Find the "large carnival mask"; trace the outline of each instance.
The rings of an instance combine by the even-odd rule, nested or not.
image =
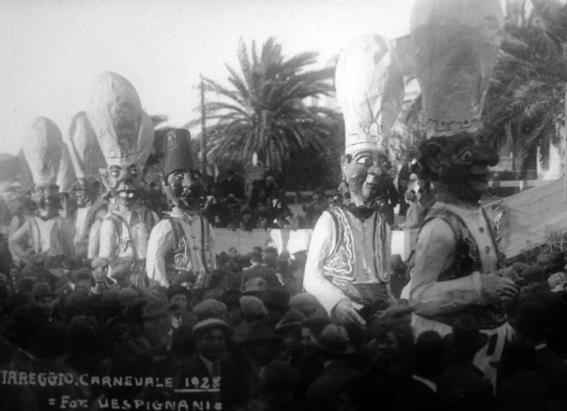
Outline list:
[[[381,152],[377,150],[365,150],[347,154],[342,160],[342,169],[344,178],[348,185],[351,199],[355,206],[370,206],[372,202],[385,194],[391,183],[391,166],[387,157]]]
[[[174,203],[174,205],[185,210],[197,210],[203,205],[205,198],[204,182],[199,172],[188,170],[175,170],[167,176],[167,188]]]
[[[459,135],[448,137],[433,137],[425,143],[423,151],[423,161],[425,165],[425,175],[430,177],[435,182],[440,198],[446,195],[450,195],[461,201],[473,203],[477,203],[487,188],[489,175],[488,167],[496,165],[499,159],[497,153],[488,144],[479,142],[470,133],[463,133]]]
[[[127,166],[122,166],[114,165],[107,168],[107,172],[105,182],[108,190],[114,198],[118,200],[119,204],[129,207],[135,204],[140,197],[142,190],[142,179],[138,167],[134,164]]]
[[[78,178],[73,188],[73,191],[78,207],[84,207],[88,205],[91,201],[94,201],[99,190],[99,183],[97,182],[90,181],[84,178]]]
[[[37,206],[37,213],[40,218],[45,219],[49,219],[57,215],[61,204],[60,201],[59,190],[57,185],[42,185],[34,187],[33,199]]]
[[[119,74],[111,72],[107,72],[96,78],[95,91],[88,114],[88,119],[106,162],[106,175],[102,178],[107,190],[122,205],[130,207],[140,198],[143,184],[142,177],[142,172],[148,158],[153,151],[153,126],[150,118],[142,109],[138,94],[130,82]]]

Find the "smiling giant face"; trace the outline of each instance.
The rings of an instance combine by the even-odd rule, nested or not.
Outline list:
[[[132,164],[128,166],[119,166],[115,165],[108,167],[106,179],[108,186],[113,196],[118,199],[121,204],[127,207],[132,206],[137,201],[140,196],[142,186],[142,182],[140,172],[135,164]]]
[[[426,142],[423,152],[424,162],[426,166],[426,172],[430,173],[438,188],[439,198],[449,198],[473,204],[477,204],[481,197],[485,192],[488,186],[489,172],[489,167],[494,166],[498,163],[499,158],[496,152],[489,144],[481,142],[470,133],[463,133],[459,135],[448,137],[435,137]]]
[[[348,185],[352,203],[356,206],[363,206],[370,207],[372,202],[384,194],[391,183],[391,165],[386,155],[382,152],[378,150],[367,150],[356,151],[351,154],[347,154],[342,160],[342,169],[344,178]]]

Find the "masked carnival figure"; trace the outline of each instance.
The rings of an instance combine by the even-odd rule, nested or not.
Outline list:
[[[137,287],[145,287],[147,282],[144,269],[149,235],[158,218],[156,214],[142,205],[143,187],[142,171],[147,159],[153,150],[153,127],[150,119],[142,110],[140,100],[136,91],[128,80],[114,72],[107,72],[98,78],[95,87],[95,93],[88,116],[106,163],[106,169],[102,179],[107,191],[106,195],[109,199],[109,207],[100,227],[98,261],[106,262],[111,267],[107,275],[112,279],[112,273],[118,266],[123,273],[125,265],[129,265],[130,279],[131,284]]]
[[[463,317],[473,317],[483,333],[488,336],[488,343],[476,354],[475,363],[494,383],[496,371],[490,363],[498,360],[505,343],[511,336],[511,328],[504,315],[503,304],[516,293],[515,282],[506,275],[509,271],[502,268],[492,225],[479,201],[488,183],[488,167],[498,164],[498,155],[486,142],[480,130],[480,119],[483,100],[499,48],[503,17],[498,0],[448,0],[433,2],[418,0],[413,11],[412,34],[417,74],[422,93],[428,138],[422,150],[423,176],[430,178],[437,192],[437,200],[428,213],[419,231],[410,282],[410,302],[416,310],[411,322],[417,334],[427,330],[434,330],[443,335],[449,334],[456,321]]]
[[[192,289],[203,289],[209,285],[211,272],[216,266],[214,232],[208,221],[200,212],[205,200],[204,182],[195,168],[190,146],[190,133],[183,129],[169,130],[166,137],[166,155],[164,173],[165,181],[164,186],[172,206],[169,216],[157,224],[152,231],[148,247],[148,255],[146,263],[146,271],[151,283],[164,286],[179,285]]]
[[[390,52],[387,40],[377,35],[359,37],[341,53],[337,66],[336,79],[337,98],[342,108],[345,122],[345,152],[341,164],[344,181],[343,186],[347,187],[350,200],[349,206],[333,206],[322,214],[315,226],[310,243],[305,269],[304,288],[317,298],[336,321],[343,323],[354,323],[363,326],[376,312],[385,308],[394,301],[389,287],[391,231],[385,217],[377,211],[376,200],[385,194],[392,182],[390,163],[388,157],[388,134],[400,110],[403,97],[403,77],[396,61]]]
[[[54,267],[66,257],[74,257],[75,253],[72,238],[72,228],[67,219],[60,217],[60,197],[57,182],[64,146],[60,130],[52,121],[44,117],[40,117],[33,121],[23,142],[23,151],[31,172],[33,183],[33,192],[32,197],[36,206],[36,212],[34,216],[26,220],[20,228],[9,237],[10,248],[17,258],[24,263],[40,263]]]
[[[78,258],[83,259],[92,259],[98,255],[100,227],[103,218],[107,210],[107,204],[102,198],[99,175],[99,171],[105,167],[105,161],[95,134],[85,112],[79,112],[72,118],[67,143],[71,162],[75,170],[76,180],[72,188],[73,197],[76,204],[74,227],[74,242]]]

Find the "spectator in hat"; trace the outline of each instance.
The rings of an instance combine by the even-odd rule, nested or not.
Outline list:
[[[352,345],[346,330],[343,326],[333,324],[329,324],[323,330],[314,343],[322,360],[324,367],[321,373],[315,381],[307,389],[306,395],[311,409],[325,411],[329,410],[332,411],[337,409],[337,402],[338,394],[340,389],[346,381],[360,374],[360,372],[349,366],[347,360],[348,356],[354,353],[354,346]]]
[[[243,294],[246,295],[260,296],[268,287],[268,283],[264,278],[260,277],[255,277],[246,281],[244,284],[243,290]]]
[[[304,404],[296,400],[296,392],[301,381],[299,373],[296,369],[284,361],[274,360],[265,366],[260,373],[260,397],[265,408],[274,411],[280,411],[295,410],[300,411],[309,409]]]
[[[258,371],[270,361],[275,358],[280,351],[281,347],[281,337],[276,334],[272,328],[263,322],[250,323],[245,329],[243,337],[240,343],[248,357],[250,358],[257,371]]]
[[[550,313],[549,307],[544,304],[543,300],[525,300],[520,302],[520,306],[515,321],[515,326],[521,339],[535,349],[535,371],[542,378],[549,388],[552,399],[556,401],[562,409],[567,409],[567,392],[564,387],[567,387],[567,366],[558,355],[549,348],[547,342],[547,338],[550,334],[550,325],[549,321]]]
[[[282,358],[293,364],[296,360],[302,356],[303,352],[301,344],[301,331],[303,323],[306,318],[302,313],[296,310],[289,310],[284,316],[275,326],[276,333],[282,337]]]
[[[242,297],[242,293],[238,290],[232,289],[228,289],[223,295],[221,299],[224,304],[226,305],[227,309],[226,321],[231,327],[235,327],[239,323],[241,319],[240,302],[240,298]]]
[[[521,340],[511,342],[505,347],[500,362],[494,365],[498,368],[499,372],[498,382],[493,409],[496,410],[513,411],[520,410],[543,410],[548,411],[565,409],[549,398],[550,392],[549,387],[541,377],[535,372],[536,354],[534,348],[529,344]]]
[[[170,310],[173,314],[172,323],[173,328],[176,329],[184,323],[188,323],[192,327],[197,321],[197,316],[189,311],[189,307],[191,303],[191,292],[187,288],[180,285],[171,285],[166,292]]]
[[[290,308],[296,309],[304,314],[307,318],[318,317],[329,317],[326,311],[320,302],[312,294],[306,293],[299,293],[294,295],[290,299]]]
[[[158,296],[151,296],[147,300],[142,312],[144,336],[150,343],[155,352],[163,352],[169,350],[171,346],[173,330],[171,325],[171,321],[168,310],[168,303],[166,298]]]
[[[251,399],[254,385],[253,374],[250,364],[243,356],[229,353],[227,349],[227,340],[230,330],[228,324],[219,318],[208,318],[198,322],[192,329],[195,340],[196,350],[186,363],[182,365],[178,380],[180,384],[179,388],[191,388],[184,385],[193,378],[197,377],[199,381],[208,380],[212,388],[217,388],[221,391],[211,393],[213,402],[222,402],[222,409],[230,411],[235,409],[237,405],[242,404]]]
[[[267,282],[269,287],[279,287],[281,286],[273,269],[263,262],[263,257],[261,252],[255,251],[250,254],[250,267],[243,270],[242,277],[242,284],[246,284],[250,280],[254,278],[259,277],[263,279]]]
[[[197,317],[199,321],[210,318],[215,318],[224,320],[227,312],[227,308],[225,304],[218,300],[214,299],[206,299],[196,304],[193,308],[193,312]]]
[[[268,311],[268,324],[273,327],[280,321],[289,310],[290,295],[287,290],[280,288],[272,288],[264,291],[261,298]]]
[[[210,298],[221,300],[222,296],[227,289],[228,291],[229,279],[228,272],[222,269],[212,269],[210,284],[208,290],[204,293],[203,298],[207,299]]]
[[[54,292],[52,292],[51,288],[48,283],[44,282],[40,282],[33,285],[32,292],[32,301],[39,306],[42,310],[45,315],[51,322],[56,301],[56,296]]]
[[[402,385],[398,391],[394,409],[402,411],[438,411],[440,408],[440,403],[438,391],[438,383],[444,369],[445,359],[445,350],[442,338],[437,332],[431,331],[426,331],[418,336],[414,348],[414,372],[411,378],[406,384]]]
[[[476,323],[472,317],[463,317],[454,324],[452,333],[444,338],[450,357],[450,364],[443,374],[439,388],[441,400],[445,411],[460,410],[471,411],[485,409],[490,409],[493,398],[493,388],[491,384],[484,376],[481,370],[473,365],[473,359],[475,355],[488,341],[488,337],[480,332]]]

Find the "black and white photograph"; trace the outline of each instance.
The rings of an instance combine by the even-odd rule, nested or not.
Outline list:
[[[0,255],[0,411],[377,411],[567,411],[567,0],[0,0]]]

